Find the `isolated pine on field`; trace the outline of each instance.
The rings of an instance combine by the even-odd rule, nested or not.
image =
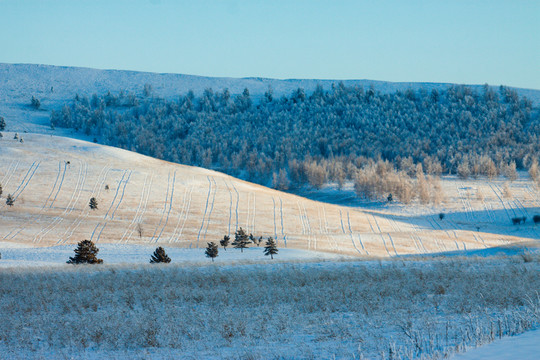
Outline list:
[[[0,185],[0,198],[3,192],[3,190],[1,184]]]
[[[90,209],[94,210],[98,209],[98,205],[97,201],[95,197],[92,197],[90,200],[89,205]]]
[[[79,242],[76,249],[74,251],[76,256],[70,257],[67,263],[70,264],[99,264],[103,263],[103,260],[97,258],[97,254],[99,250],[92,241],[88,240],[84,240]]]
[[[207,247],[205,251],[206,258],[207,257],[208,257],[212,259],[212,262],[214,262],[214,257],[215,259],[218,255],[218,246],[216,243],[212,242],[208,243],[207,242]]]
[[[240,248],[242,253],[244,248],[247,248],[250,241],[248,236],[244,230],[240,227],[235,233],[235,239],[232,243],[233,248]]]
[[[162,247],[158,247],[155,251],[151,257],[150,263],[169,263],[172,261],[171,260],[168,256],[165,251]]]
[[[6,125],[5,121],[3,117],[0,117],[0,131],[4,131],[6,126]]]
[[[277,245],[273,238],[271,237],[269,237],[265,245],[266,245],[264,249],[264,255],[266,256],[270,255],[271,257],[272,260],[274,255],[278,253]]]
[[[8,194],[6,201],[6,204],[11,207],[12,206],[14,205],[14,201],[15,201],[11,194]]]
[[[225,250],[227,249],[225,248],[229,245],[230,237],[227,235],[226,234],[222,240],[220,240],[220,244],[224,249]]]

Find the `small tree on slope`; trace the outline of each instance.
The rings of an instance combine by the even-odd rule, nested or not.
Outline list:
[[[264,249],[264,255],[266,256],[270,255],[271,257],[272,260],[274,255],[278,253],[278,251],[276,243],[272,237],[269,237],[265,245],[266,245]]]
[[[92,197],[90,200],[89,205],[90,209],[94,210],[98,209],[98,205],[97,201],[95,197]]]
[[[0,198],[3,192],[3,190],[1,184],[0,185]]]
[[[6,201],[6,204],[11,207],[12,206],[14,205],[14,201],[15,201],[11,194],[8,194]]]
[[[224,249],[225,250],[227,249],[225,248],[229,245],[230,237],[227,235],[226,234],[222,240],[220,240],[220,244]],[[1,196],[1,192],[0,194]]]
[[[214,262],[214,257],[215,259],[218,255],[218,246],[216,243],[212,242],[208,243],[207,242],[207,247],[205,251],[206,258],[207,257],[208,257],[212,259],[212,262]]]
[[[151,257],[150,263],[169,263],[172,261],[171,260],[168,256],[165,251],[162,247],[158,247],[155,251]]]
[[[70,257],[67,263],[70,264],[99,264],[103,263],[103,260],[97,258],[97,254],[99,250],[92,241],[88,240],[84,240],[79,242],[77,248],[73,251],[75,251],[75,257]]]
[[[240,227],[235,233],[235,239],[232,243],[232,246],[236,248],[240,248],[242,253],[244,248],[246,248],[250,241],[248,236],[244,230]]]

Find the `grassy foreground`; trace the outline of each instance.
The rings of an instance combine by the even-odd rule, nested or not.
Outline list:
[[[508,335],[516,334],[538,326],[540,322],[540,258],[513,257],[480,259],[458,258],[327,263],[184,267],[177,265],[127,265],[69,266],[57,268],[0,269],[0,358],[179,358],[280,358],[374,358],[397,359],[436,358]]]

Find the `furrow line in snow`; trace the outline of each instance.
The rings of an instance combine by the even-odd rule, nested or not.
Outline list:
[[[203,238],[203,241],[206,241],[206,237],[210,221],[214,206],[217,189],[217,184],[215,181],[214,177],[211,177],[211,179],[213,183],[213,192],[211,205],[210,210],[208,214],[207,221]]]
[[[171,193],[169,203],[169,207],[166,216],[164,224],[160,232],[155,241],[157,243],[161,237],[162,234],[168,223],[173,202],[174,197],[175,181],[176,175],[176,171],[175,169],[173,176],[171,189]]]
[[[235,233],[238,229],[238,224],[239,220],[238,216],[239,200],[239,193],[236,188],[234,184],[235,183],[231,181],[231,184],[234,190],[235,190],[236,196],[236,204],[235,206],[236,218]]]
[[[283,239],[285,247],[287,247],[287,243],[286,236],[284,233],[284,227],[283,212],[283,208],[282,199],[283,198],[279,197],[280,201],[280,206],[281,224],[281,232]]]
[[[203,217],[200,228],[198,232],[197,239],[196,247],[198,248],[199,246],[199,241],[202,230],[204,226],[206,215],[208,210],[209,200],[211,195],[212,189],[212,183],[207,175],[208,184],[209,182],[209,187],[207,192],[207,196]]]
[[[49,208],[53,208],[52,207],[56,201],[58,195],[62,188],[65,177],[65,176],[67,169],[67,163],[64,163],[64,168],[60,182],[54,197],[51,202],[49,206]]]
[[[103,219],[106,220],[115,203],[119,193],[121,185],[124,180],[126,173],[127,175],[127,170],[124,170],[122,174],[122,177],[119,182],[116,189],[115,194],[111,203]]]
[[[350,219],[349,211],[347,211],[347,219],[349,232],[352,243],[354,247],[359,254],[362,254],[355,243],[353,233],[351,226]],[[364,248],[362,243],[360,242],[362,246],[362,248]]]
[[[131,177],[133,171],[131,170],[130,170],[127,178],[124,182],[121,195],[119,200],[115,208],[115,209],[111,215],[111,218],[109,219],[113,220],[116,213],[116,212],[124,199],[125,189]]]
[[[277,242],[277,232],[276,215],[276,205],[274,197],[272,195],[273,209],[273,214],[274,232],[274,238]]]
[[[195,185],[192,185],[192,186],[189,193],[189,197],[188,201],[186,205],[186,210],[184,213],[184,218],[182,222],[182,226],[181,227],[178,236],[178,240],[182,235],[183,231],[188,218],[191,206],[192,196],[192,195]],[[191,242],[190,244],[190,249],[191,247]]]
[[[231,229],[232,213],[232,192],[229,186],[224,178],[222,179],[225,184],[229,194],[229,210],[228,229],[228,233],[227,233],[230,237],[231,233]]]
[[[141,212],[138,211],[134,219],[133,226],[130,231],[126,238],[125,243],[129,242],[130,239],[136,229],[137,224],[142,224],[142,218],[147,208],[148,201],[150,196],[152,184],[153,184],[153,179],[155,174],[156,173],[152,172],[150,177],[150,181],[143,191],[141,198],[142,199],[141,206]],[[142,233],[141,236],[142,238]]]
[[[182,198],[182,203],[181,210],[178,214],[178,218],[176,224],[176,225],[170,237],[169,238],[169,243],[173,243],[180,225],[181,221],[183,217],[186,205],[186,199],[188,191],[188,187],[186,187]]]
[[[167,207],[167,206],[169,199],[170,183],[171,173],[169,170],[168,175],[167,188],[166,193],[164,206],[160,220],[158,224],[154,230],[154,232],[150,241],[152,243],[156,237],[156,235],[163,221]]]
[[[63,236],[64,238],[64,244],[68,241],[74,233],[76,229],[80,226],[83,220],[87,218],[90,210],[89,207],[83,206],[83,208],[80,213],[80,214],[73,224],[69,226]],[[93,188],[91,194],[97,198],[98,197],[104,182],[111,168],[109,164],[108,164],[103,167]]]

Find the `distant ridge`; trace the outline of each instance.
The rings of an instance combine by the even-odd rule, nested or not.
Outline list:
[[[239,94],[247,87],[253,97],[259,97],[271,87],[275,96],[288,95],[297,88],[302,88],[308,93],[312,92],[319,83],[324,89],[330,89],[332,85],[342,82],[347,86],[361,85],[365,88],[371,87],[383,93],[394,92],[398,90],[403,91],[410,88],[415,90],[424,89],[429,91],[433,89],[442,90],[454,84],[446,83],[412,82],[393,82],[361,79],[357,80],[275,79],[256,77],[238,78],[197,76],[193,75],[143,72],[122,70],[101,70],[89,68],[28,64],[14,64],[0,63],[0,103],[11,102],[16,97],[40,96],[54,103],[72,98],[76,93],[89,95],[109,91],[117,92],[122,89],[140,94],[145,83],[151,84],[155,95],[169,98],[183,94],[190,90],[198,94],[209,88],[219,92],[227,87],[232,94]],[[540,90],[530,89],[514,88],[520,96],[527,96],[536,106],[540,105]],[[467,85],[476,88],[484,85]],[[495,87],[500,85],[489,84]]]

